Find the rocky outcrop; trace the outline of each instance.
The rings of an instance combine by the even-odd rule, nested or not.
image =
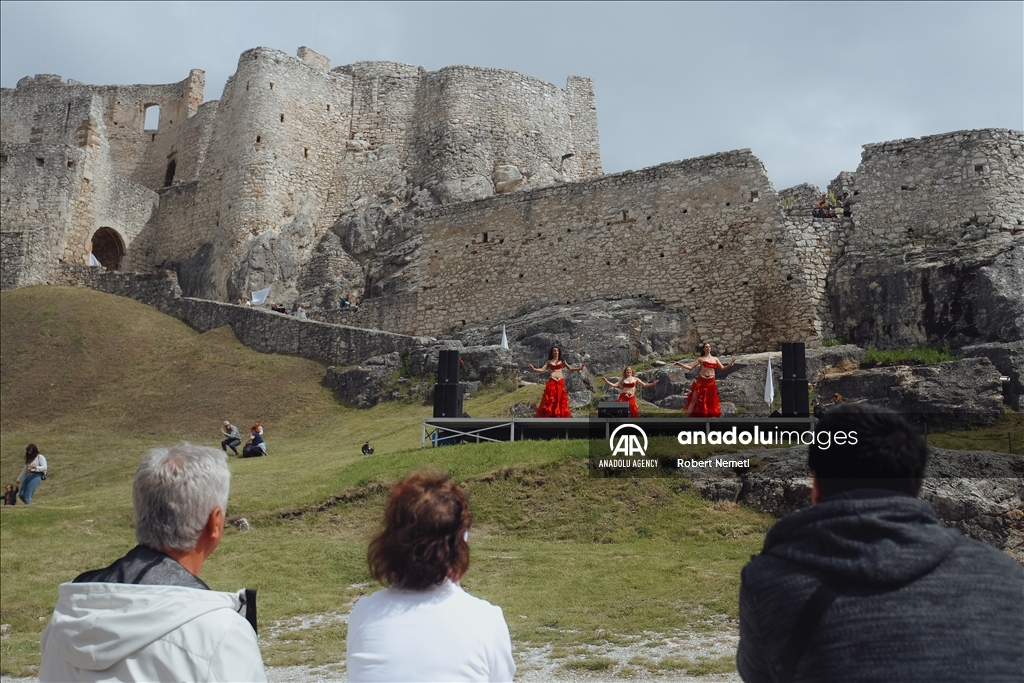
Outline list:
[[[870,254],[847,254],[839,260],[829,279],[828,287],[836,335],[859,346],[883,348],[911,348],[944,344],[956,347],[977,343],[1020,341],[1024,336],[1024,245],[988,242],[982,247],[950,250],[925,247],[907,251],[903,250]]]
[[[987,451],[958,451],[930,448],[929,462],[920,497],[932,503],[939,517],[947,526],[959,529],[966,535],[997,547],[1024,564],[1024,463],[1019,456]],[[795,447],[785,449],[744,451],[742,456],[751,458],[751,469],[740,471],[718,469],[686,471],[696,489],[704,498],[715,501],[742,502],[762,512],[781,517],[811,504],[812,477],[807,465],[807,447]]]
[[[1024,396],[1024,341],[1017,342],[980,344],[963,347],[958,351],[966,357],[984,357],[990,360],[1003,376],[1009,377],[1009,381],[1003,385],[1003,393],[1004,403],[1019,412],[1022,408],[1022,396]]]
[[[827,377],[818,384],[818,394],[828,396],[835,392],[842,394],[847,401],[865,400],[907,415],[917,423],[943,429],[961,429],[971,425],[986,424],[999,420],[1004,414],[999,370],[986,358],[972,358],[916,367],[903,365],[875,368]]]
[[[598,300],[578,304],[546,307],[508,320],[505,324],[512,358],[522,372],[530,362],[538,366],[544,362],[552,345],[559,345],[573,365],[583,361],[594,374],[618,375],[625,365],[659,357],[692,352],[700,341],[692,320],[685,312],[670,310],[651,301],[640,299],[627,299],[614,301]],[[456,335],[468,345],[496,344],[501,341],[502,324],[464,327]],[[569,391],[579,390],[570,385]]]

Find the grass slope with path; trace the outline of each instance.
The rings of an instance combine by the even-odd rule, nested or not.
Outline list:
[[[347,616],[355,599],[375,590],[365,566],[366,544],[378,526],[389,483],[424,466],[448,472],[467,487],[475,522],[471,533],[472,565],[463,582],[468,591],[503,607],[518,653],[543,648],[570,675],[633,676],[639,671],[703,673],[734,670],[731,655],[693,660],[660,650],[657,643],[694,634],[735,633],[740,569],[760,547],[772,519],[741,506],[707,503],[675,479],[593,479],[587,474],[585,442],[561,441],[482,444],[420,450],[421,421],[432,409],[420,403],[386,403],[365,411],[342,405],[321,384],[324,366],[301,358],[258,353],[241,345],[227,326],[201,334],[139,302],[76,288],[36,287],[0,293],[0,476],[5,484],[17,478],[27,443],[37,443],[52,468],[31,506],[4,507],[0,519],[0,674],[29,676],[39,665],[39,637],[56,601],[58,585],[85,570],[107,565],[134,545],[130,481],[145,450],[186,440],[217,447],[221,422],[228,418],[244,432],[257,417],[265,424],[269,457],[246,460],[231,458],[232,484],[228,517],[249,519],[252,531],[227,530],[223,543],[203,567],[203,579],[216,590],[259,589],[262,654],[267,664],[343,667]],[[476,416],[506,415],[513,404],[538,401],[540,385],[511,391],[497,387],[479,392],[466,406]],[[601,656],[601,648],[644,647],[644,655],[625,663]],[[360,447],[368,439],[376,449],[374,456],[361,456]]]

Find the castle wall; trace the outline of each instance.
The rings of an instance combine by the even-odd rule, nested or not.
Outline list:
[[[463,324],[498,321],[518,310],[603,298],[644,297],[693,314],[699,333],[725,352],[746,351],[789,340],[813,341],[821,332],[815,316],[824,287],[824,264],[816,269],[802,264],[800,250],[813,251],[800,230],[788,228],[762,164],[745,149],[561,186],[437,208],[422,219],[423,242],[418,265],[419,287],[412,310],[409,295],[363,300],[364,315],[385,329],[433,334],[449,332]]]
[[[173,274],[145,275],[123,272],[106,272],[98,268],[65,265],[57,269],[47,284],[70,286],[82,286],[110,294],[131,298],[153,306],[162,312],[177,318],[201,333],[229,324],[241,343],[260,352],[292,355],[339,366],[352,365],[371,357],[397,351],[411,351],[433,341],[424,338],[299,319],[270,311],[199,299],[183,297]]]
[[[854,178],[854,249],[869,250],[879,246],[952,246],[1021,233],[1024,229],[1024,132],[999,129],[982,129],[865,145],[862,159]]]

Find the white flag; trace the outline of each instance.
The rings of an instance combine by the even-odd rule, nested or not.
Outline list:
[[[89,266],[94,267],[102,267],[101,262],[95,257],[93,253],[89,252]]]
[[[501,348],[505,349],[509,349],[509,346],[506,332],[506,328],[503,323],[503,328],[501,342]]]
[[[774,389],[772,375],[772,369],[770,357],[769,357],[768,362],[766,380],[764,394],[764,400],[770,407],[774,401]]]
[[[258,305],[263,304],[266,300],[269,294],[271,287],[268,286],[267,288],[260,290],[252,292],[251,303],[253,305]]]

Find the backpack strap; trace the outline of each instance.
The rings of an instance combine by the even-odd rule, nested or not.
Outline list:
[[[801,609],[799,614],[791,637],[785,649],[779,669],[779,683],[791,683],[795,675],[797,667],[823,616],[840,594],[822,582]]]

